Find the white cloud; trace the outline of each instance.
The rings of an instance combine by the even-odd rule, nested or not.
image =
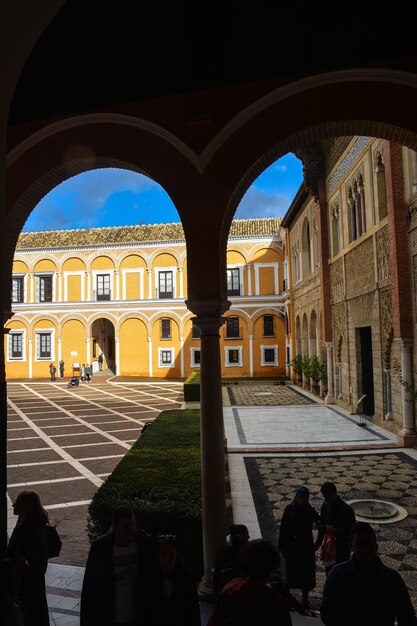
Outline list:
[[[242,199],[235,214],[235,219],[240,219],[264,217],[280,217],[284,216],[290,205],[292,198],[285,194],[277,193],[269,195],[264,191],[257,188],[253,185],[248,190]]]
[[[277,164],[277,165],[273,167],[273,171],[281,172],[285,172],[289,169],[288,168],[286,165],[282,164]]]

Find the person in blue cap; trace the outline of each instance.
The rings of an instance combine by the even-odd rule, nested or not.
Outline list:
[[[301,604],[304,609],[309,610],[308,593],[316,587],[316,571],[315,544],[313,536],[313,528],[320,529],[320,514],[309,504],[309,489],[305,486],[301,486],[296,489],[293,501],[286,506],[281,520],[279,533],[278,548],[285,560],[285,584],[287,589],[300,589],[302,593],[302,599]]]

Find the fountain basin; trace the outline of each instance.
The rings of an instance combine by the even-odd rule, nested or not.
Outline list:
[[[408,516],[408,512],[401,506],[387,501],[372,499],[357,499],[353,500],[347,501],[354,510],[357,521],[362,521],[379,524],[394,523],[406,518]]]

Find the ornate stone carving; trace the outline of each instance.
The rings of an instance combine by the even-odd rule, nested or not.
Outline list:
[[[345,176],[371,140],[369,137],[359,137],[331,177],[329,178],[327,186],[328,192],[329,194],[333,192],[336,187]]]
[[[378,282],[387,281],[390,277],[389,249],[389,244],[388,225],[376,232],[377,267]]]
[[[384,362],[384,369],[390,369],[390,359],[391,347],[393,336],[392,311],[392,304],[391,289],[380,291],[380,311],[381,327],[382,351]]]
[[[348,253],[345,258],[346,278],[346,294],[348,299],[375,288],[375,277],[373,251],[373,242],[372,237],[368,239]]]
[[[375,292],[370,292],[349,301],[348,303],[350,316],[354,327],[368,326],[372,326],[373,321],[375,300],[374,298]]]
[[[334,343],[336,347],[336,361],[339,362],[341,361],[341,354],[342,348],[346,341],[347,330],[346,329],[346,319],[345,302],[340,302],[342,303],[337,304],[332,307],[333,323],[333,331]]]
[[[343,263],[343,259],[340,258],[330,266],[330,279],[332,294],[332,302],[336,302],[342,300],[344,297],[344,284]]]

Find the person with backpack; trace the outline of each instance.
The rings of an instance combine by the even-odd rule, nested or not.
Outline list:
[[[27,563],[27,571],[21,582],[18,594],[19,600],[23,609],[23,626],[49,626],[49,617],[45,586],[45,577],[48,561],[48,547],[46,527],[49,521],[49,517],[37,492],[27,490],[19,493],[13,504],[13,511],[18,518],[7,547],[7,558],[13,560],[17,558],[24,558]]]

